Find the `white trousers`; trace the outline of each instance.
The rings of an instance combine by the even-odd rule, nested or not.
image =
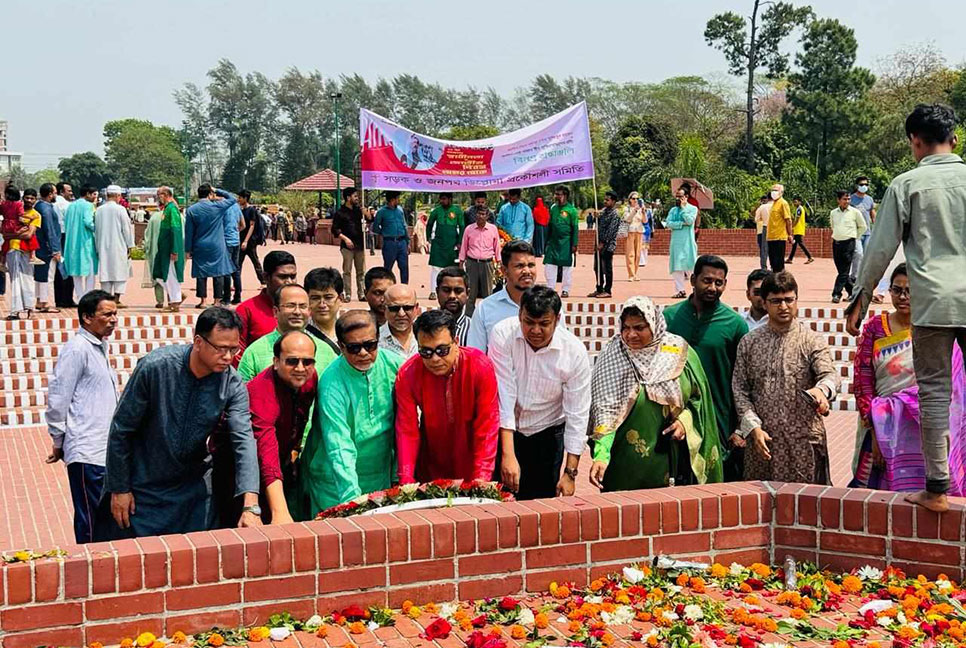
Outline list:
[[[685,271],[676,271],[671,273],[674,284],[675,293],[685,292],[687,287],[687,281],[688,273]]]
[[[169,305],[173,303],[180,303],[182,300],[182,290],[181,285],[177,278],[174,261],[169,261],[169,267],[167,277],[163,284],[168,300]]]
[[[125,292],[127,280],[122,281],[101,281],[101,289],[110,294],[115,295],[121,295]]]
[[[548,287],[552,289],[556,289],[556,282],[558,266],[550,264],[545,264],[545,274]],[[563,266],[562,281],[562,292],[570,292],[572,285],[573,266]]]
[[[439,267],[433,266],[429,266],[430,270],[430,281],[429,285],[431,293],[436,293],[437,282],[438,274],[444,269]]]
[[[91,274],[91,275],[73,277],[74,295],[74,301],[78,304],[82,296],[95,289],[95,275]]]
[[[9,275],[10,305],[10,314],[15,314],[25,310],[33,310],[35,305],[33,272],[28,253],[18,250],[8,250],[6,261]]]

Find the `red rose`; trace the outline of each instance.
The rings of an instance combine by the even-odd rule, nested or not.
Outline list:
[[[511,611],[516,609],[518,605],[518,601],[508,595],[500,601],[499,608],[504,611]]]
[[[449,635],[452,628],[451,624],[444,618],[438,618],[428,626],[420,636],[421,637],[430,641],[437,639],[446,639]]]
[[[739,648],[755,648],[755,647],[759,640],[743,633],[738,636],[738,644]]]
[[[341,611],[341,615],[347,619],[352,620],[357,620],[361,619],[365,617],[365,611],[361,606],[357,605],[353,605],[346,608]]]
[[[479,615],[479,616],[471,620],[471,624],[473,627],[480,628],[484,627],[486,624],[486,619],[485,615]],[[478,632],[473,634],[479,634]]]
[[[643,638],[643,634],[639,631],[634,631],[631,636],[631,640],[634,641],[641,641]]]

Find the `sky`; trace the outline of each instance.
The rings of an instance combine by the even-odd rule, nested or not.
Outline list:
[[[727,71],[723,55],[703,41],[704,24],[713,14],[731,10],[746,16],[753,0],[488,0],[479,3],[462,0],[129,0],[3,0],[5,24],[34,27],[5,29],[2,53],[6,82],[0,90],[0,118],[9,121],[9,149],[25,153],[24,166],[30,171],[56,166],[57,158],[89,150],[103,154],[103,123],[129,116],[178,127],[182,118],[171,93],[188,81],[204,86],[206,72],[222,58],[229,58],[243,73],[257,70],[274,79],[291,67],[319,71],[326,77],[358,73],[371,82],[406,72],[447,87],[492,86],[506,96],[539,74],[605,78],[620,82],[654,82],[680,75],[720,75]],[[942,26],[966,24],[966,2],[950,0],[916,0],[914,16],[907,0],[813,0],[810,4],[819,16],[836,18],[855,29],[859,44],[858,64],[874,69],[900,47],[932,42],[954,67],[966,63],[966,44],[958,30]]]

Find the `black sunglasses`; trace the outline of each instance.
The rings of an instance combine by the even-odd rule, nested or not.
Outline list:
[[[419,347],[418,352],[421,357],[427,359],[431,358],[434,354],[442,358],[447,356],[450,352],[452,345],[450,344],[443,344],[445,345],[440,345],[434,348],[430,347]]]
[[[413,305],[398,305],[386,306],[386,309],[390,312],[394,313],[398,313],[402,310],[405,310],[406,313],[411,313],[415,309],[416,305],[412,304]]]
[[[286,366],[294,368],[300,363],[307,368],[311,368],[316,364],[316,360],[313,358],[307,358],[289,357],[285,358],[284,362]]]
[[[358,355],[364,348],[367,352],[371,353],[378,348],[378,340],[370,340],[359,343],[343,343],[346,352],[352,355]]]

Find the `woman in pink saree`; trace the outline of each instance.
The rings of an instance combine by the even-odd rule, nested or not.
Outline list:
[[[925,467],[921,447],[918,389],[913,363],[909,285],[904,262],[892,272],[889,290],[894,311],[871,317],[865,324],[854,358],[854,388],[859,416],[856,450],[853,466],[854,476],[849,486],[894,491],[919,491],[925,488]],[[959,347],[955,345],[953,363],[953,391],[950,410],[950,495],[966,496],[966,386],[962,356]]]

